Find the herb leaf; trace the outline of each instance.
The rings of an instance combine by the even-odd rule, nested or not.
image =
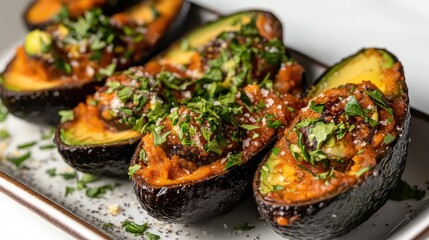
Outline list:
[[[376,89],[377,90],[369,91],[367,90],[366,92],[374,101],[378,106],[384,109],[391,115],[393,115],[393,111],[392,109],[387,103],[384,99],[383,96],[382,92],[380,90]]]
[[[69,187],[67,186],[65,190],[65,197],[66,197],[70,194],[74,192],[76,189],[73,187]]]
[[[285,186],[279,185],[273,185],[273,187],[272,191],[278,191],[286,189],[283,187]]]
[[[19,168],[22,164],[24,162],[30,158],[31,156],[31,152],[28,152],[23,155],[16,157],[12,157],[8,156],[7,159],[8,161],[12,162],[15,166]]]
[[[273,155],[278,156],[280,152],[280,148],[276,148],[278,147],[274,148],[271,150],[272,154],[275,154]]]
[[[368,166],[360,169],[356,172],[356,176],[359,177],[373,168],[372,166]]]
[[[128,169],[128,176],[131,178],[136,172],[137,174],[137,171],[141,169],[141,166],[138,164],[137,164],[130,166]]]
[[[159,240],[160,238],[160,236],[149,232],[146,232],[145,235],[145,239],[148,240]]]
[[[396,137],[390,134],[387,134],[385,137],[384,135],[383,144],[388,145],[393,142],[396,138]]]
[[[60,122],[63,123],[65,122],[74,120],[74,111],[72,110],[62,110],[57,113],[61,116],[61,118]]]
[[[112,76],[116,68],[116,63],[111,63],[111,64],[104,68],[100,69],[99,70],[99,74],[101,74],[101,75],[109,77]]]
[[[38,148],[41,150],[45,150],[52,149],[56,148],[56,145],[54,144],[44,144],[46,145],[42,145]]]
[[[378,122],[368,117],[365,113],[362,107],[355,97],[353,95],[350,100],[347,103],[345,107],[345,113],[350,116],[359,116],[363,118],[364,118],[365,121],[370,123],[371,126],[375,127],[378,123]]]
[[[6,107],[5,107],[3,102],[1,100],[0,102],[0,122],[4,122],[7,118],[8,114],[8,111]],[[2,76],[0,73],[0,81],[4,78]],[[0,82],[0,84],[2,84],[2,82]]]
[[[17,146],[17,149],[24,149],[29,148],[37,144],[37,142],[35,141],[29,141],[31,142],[24,143]]]
[[[112,191],[115,187],[115,186],[108,184],[110,185],[104,185],[104,186],[88,188],[85,193],[87,197],[92,198],[100,198],[108,191]]]
[[[240,126],[240,127],[249,131],[254,130],[259,128],[259,126],[251,125],[247,124],[243,124],[241,125]]]
[[[54,168],[49,168],[51,169],[47,169],[46,172],[50,177],[55,177],[56,175],[56,169]]]
[[[9,132],[7,130],[1,129],[0,132],[0,140],[8,139],[10,136]]]
[[[310,104],[310,109],[311,109],[316,112],[320,114],[322,114],[323,111],[325,106],[324,104],[315,104],[314,101],[311,101]]]
[[[255,228],[255,226],[251,226],[247,223],[246,223],[243,225],[234,227],[235,230],[242,231],[248,231],[254,228]]]
[[[234,166],[239,165],[243,163],[242,154],[240,153],[236,153],[238,154],[232,154],[228,157],[227,162],[224,168],[224,170],[228,169]]]
[[[142,235],[146,230],[149,226],[148,222],[141,225],[135,223],[128,220],[124,220],[126,221],[122,222],[122,226],[126,232],[133,233],[135,236]]]
[[[154,145],[160,145],[167,141],[167,136],[172,132],[170,131],[169,131],[161,135],[160,136],[160,131],[165,127],[163,126],[157,126],[152,133],[153,133],[154,137]]]

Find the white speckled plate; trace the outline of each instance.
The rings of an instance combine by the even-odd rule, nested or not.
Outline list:
[[[77,238],[86,239],[106,238],[121,239],[129,239],[140,238],[124,231],[120,224],[125,220],[130,220],[140,224],[147,222],[151,225],[148,231],[160,235],[162,239],[268,239],[272,240],[281,239],[259,216],[252,196],[228,213],[193,224],[186,225],[178,224],[165,224],[150,217],[140,206],[135,196],[130,181],[104,178],[87,185],[91,187],[109,184],[120,184],[113,191],[109,191],[101,199],[91,199],[85,196],[85,191],[76,191],[65,197],[66,187],[76,187],[76,179],[67,180],[60,176],[51,177],[45,172],[54,167],[58,173],[73,172],[71,168],[64,163],[55,149],[41,150],[40,146],[52,143],[52,140],[42,140],[42,135],[46,134],[50,129],[25,122],[10,115],[6,122],[0,124],[0,129],[7,129],[11,135],[10,139],[0,143],[0,190],[38,213]],[[413,237],[422,232],[426,225],[428,218],[420,215],[415,221],[411,221],[420,213],[428,213],[429,198],[427,194],[421,201],[409,200],[398,202],[390,201],[361,226],[341,238],[344,239],[379,239],[391,236],[399,238],[408,238]],[[429,122],[426,116],[414,110],[412,120],[411,141],[409,148],[408,160],[403,179],[412,185],[416,185],[427,190],[429,178],[428,172],[429,166],[425,152],[427,145],[425,141],[429,135]],[[23,154],[31,150],[32,156],[18,169],[6,160],[7,156]],[[311,79],[323,70],[321,66],[307,58],[298,55],[299,60],[310,69],[307,76]],[[31,141],[38,141],[36,145],[28,149],[17,151],[17,145]],[[1,56],[0,69],[3,69],[13,53],[11,47],[6,55]],[[206,20],[216,16],[211,13],[199,8],[199,14],[204,17],[198,20]],[[246,223],[254,228],[248,231],[238,231],[233,228]],[[111,208],[117,205],[119,209],[117,215],[113,216]],[[83,175],[78,173],[79,178]],[[106,227],[107,222],[110,226]]]

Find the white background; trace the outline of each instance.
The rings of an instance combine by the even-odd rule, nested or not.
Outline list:
[[[411,102],[412,106],[429,114],[429,99],[428,95],[429,85],[429,18],[429,2],[422,0],[409,1],[403,0],[363,0],[359,1],[345,0],[316,1],[304,0],[222,0],[212,1],[194,0],[192,1],[226,14],[243,9],[260,8],[271,10],[282,19],[285,29],[285,40],[287,45],[325,63],[332,64],[364,47],[384,47],[396,54],[404,66],[410,91]],[[40,217],[16,203],[11,199],[0,193],[0,239],[71,239],[68,235],[51,225]],[[21,20],[21,15],[28,0],[0,0],[0,53],[22,39],[25,33],[24,25]]]

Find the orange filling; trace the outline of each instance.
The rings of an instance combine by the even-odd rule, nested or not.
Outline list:
[[[147,166],[140,161],[141,168],[137,174],[143,178],[150,184],[156,186],[162,186],[178,184],[200,180],[219,174],[225,171],[226,158],[223,158],[215,161],[210,164],[203,166],[198,166],[190,161],[181,158],[176,155],[171,158],[168,157],[162,147],[154,145],[153,134],[148,134],[143,137],[141,146],[146,154],[148,161]],[[278,119],[284,125],[288,123],[293,117],[292,113],[283,105],[284,101],[288,101],[289,107],[297,109],[301,106],[299,101],[290,95],[285,94],[284,98],[275,98],[275,94],[272,93],[264,98],[258,85],[254,84],[244,87],[244,92],[249,96],[251,96],[252,102],[256,104],[262,100],[271,99],[267,101],[273,100],[273,104],[262,111],[252,113],[252,118],[256,119],[261,118],[268,113],[275,115],[275,119]],[[242,124],[251,124],[260,127],[247,132],[243,142],[242,155],[244,162],[249,159],[271,140],[276,133],[275,129],[264,126],[263,123],[253,123],[243,120]],[[255,134],[259,137],[254,138]]]
[[[23,46],[17,48],[16,56],[15,57],[10,64],[4,74],[5,83],[4,84],[7,89],[14,90],[38,90],[52,88],[62,85],[67,85],[78,82],[83,83],[89,82],[92,78],[87,78],[83,68],[76,67],[77,74],[72,76],[64,75],[62,71],[56,69],[55,66],[49,66],[38,60],[40,59],[29,57],[25,51]],[[80,64],[80,66],[84,66],[84,64]]]
[[[31,24],[42,24],[48,22],[60,12],[62,6],[66,6],[68,10],[71,17],[75,18],[82,15],[86,11],[93,8],[101,6],[107,2],[107,0],[36,0],[29,10],[27,14],[27,21]]]

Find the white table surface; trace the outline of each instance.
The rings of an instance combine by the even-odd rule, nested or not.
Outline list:
[[[429,2],[422,0],[407,1],[403,0],[378,1],[368,0],[355,1],[349,0],[316,1],[304,0],[296,1],[288,0],[219,0],[215,1],[203,0],[192,1],[226,14],[243,9],[260,8],[271,10],[284,22],[286,35],[285,40],[287,45],[319,60],[328,64],[332,64],[364,47],[385,47],[397,55],[403,63],[405,69],[410,92],[412,106],[424,112],[429,113],[429,98],[427,92],[429,88],[429,62],[427,58],[429,54]],[[0,239],[42,239],[46,240],[67,239],[73,238],[55,227],[39,216],[15,202],[0,192]],[[29,0],[0,0],[0,53],[22,39],[25,33],[24,25],[21,20],[22,11]]]

